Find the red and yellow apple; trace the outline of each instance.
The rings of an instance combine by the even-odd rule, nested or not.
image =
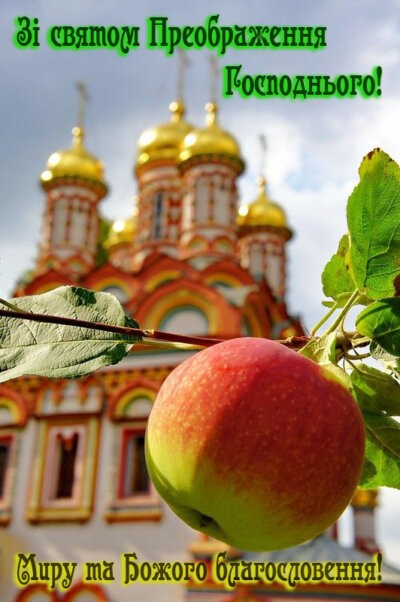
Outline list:
[[[274,550],[299,544],[321,533],[335,521],[347,506],[358,483],[363,463],[365,440],[364,424],[360,410],[348,390],[321,366],[276,342],[259,338],[241,338],[224,342],[197,353],[174,369],[163,383],[149,418],[146,439],[146,461],[151,478],[157,490],[174,512],[192,527],[242,550]]]

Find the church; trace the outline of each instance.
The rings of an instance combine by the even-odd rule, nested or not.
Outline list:
[[[377,491],[357,491],[351,503],[354,521],[354,547],[345,549],[338,541],[337,525],[308,544],[280,552],[250,555],[196,533],[179,520],[159,498],[148,477],[144,456],[144,436],[147,418],[160,385],[173,368],[193,352],[185,350],[153,349],[138,345],[123,362],[77,380],[57,380],[28,376],[0,385],[0,580],[1,602],[184,602],[276,602],[286,600],[400,600],[400,573],[383,563],[380,585],[302,585],[290,591],[279,585],[253,584],[230,592],[214,582],[178,584],[121,583],[121,564],[126,554],[135,554],[139,562],[195,561],[209,563],[214,553],[225,550],[231,557],[272,561],[343,561],[368,562],[378,549],[375,539],[374,512],[377,502]],[[51,154],[40,178],[44,199],[43,225],[36,265],[17,282],[14,296],[37,295],[65,284],[113,293],[142,328],[219,339],[250,336],[278,339],[304,334],[298,317],[289,314],[285,302],[286,274],[286,246],[292,235],[284,210],[269,198],[265,174],[261,173],[254,191],[254,201],[238,209],[237,181],[246,166],[236,137],[223,129],[215,100],[206,105],[205,124],[193,125],[185,119],[185,105],[180,97],[170,105],[170,120],[145,130],[139,138],[134,173],[137,184],[135,203],[127,207],[128,216],[109,224],[101,217],[101,202],[109,190],[102,161],[87,151],[82,113],[72,131],[72,146]],[[70,588],[58,581],[54,589],[30,576],[23,587],[15,583],[14,556],[35,554],[37,562],[76,563]],[[85,563],[99,563],[97,578],[88,576]]]

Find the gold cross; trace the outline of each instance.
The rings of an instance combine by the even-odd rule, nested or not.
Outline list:
[[[264,134],[260,134],[259,138],[261,150],[260,157],[260,175],[265,178],[266,176],[266,166],[267,146],[267,142],[266,138]]]
[[[191,64],[183,48],[179,47],[178,50],[178,70],[177,93],[177,99],[183,102],[184,96],[184,86],[185,82],[186,68]]]
[[[79,94],[78,101],[78,125],[83,131],[84,127],[86,105],[90,98],[86,86],[83,82],[77,82],[76,86]]]
[[[216,104],[217,98],[217,92],[219,73],[219,67],[217,58],[215,55],[211,55],[210,58],[210,101]]]

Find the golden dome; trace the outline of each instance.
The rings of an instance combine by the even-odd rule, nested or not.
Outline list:
[[[73,143],[71,148],[67,150],[61,150],[51,154],[47,162],[46,170],[41,173],[40,180],[43,187],[46,187],[49,183],[58,178],[72,177],[75,178],[82,178],[96,183],[106,187],[103,169],[103,163],[95,157],[86,151],[83,143],[84,135],[83,129],[79,127],[74,127],[72,131],[73,137]]]
[[[136,166],[136,171],[150,162],[161,160],[177,161],[182,142],[187,134],[192,131],[193,126],[184,120],[185,110],[183,102],[179,101],[175,101],[170,104],[171,117],[171,121],[146,130],[140,135],[138,142],[138,156]]]
[[[103,245],[107,252],[119,245],[123,243],[132,243],[136,232],[137,220],[137,210],[130,217],[117,219],[112,224],[107,237]]]
[[[243,206],[239,210],[237,218],[237,224],[240,226],[270,226],[278,228],[288,228],[287,221],[285,213],[281,207],[269,199],[266,193],[266,183],[264,177],[259,177],[258,182],[259,189],[256,199],[247,206]]]
[[[185,161],[194,156],[216,154],[226,156],[239,162],[240,168],[240,172],[243,171],[244,165],[239,146],[235,138],[219,126],[217,122],[217,113],[218,109],[215,103],[211,102],[206,104],[206,128],[197,129],[187,135],[183,142],[183,149],[180,155],[180,160]]]

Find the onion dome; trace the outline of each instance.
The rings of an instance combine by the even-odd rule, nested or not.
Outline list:
[[[114,221],[111,226],[107,237],[103,244],[103,245],[107,252],[122,244],[126,244],[133,243],[137,225],[137,212],[134,212],[130,217],[124,218],[120,218]]]
[[[185,110],[184,103],[178,100],[171,103],[169,106],[171,113],[171,121],[158,126],[147,129],[140,136],[138,142],[138,156],[136,166],[136,171],[152,161],[170,161],[177,162],[182,143],[186,135],[193,130],[193,126],[184,120]]]
[[[217,155],[225,157],[232,160],[237,164],[239,174],[244,170],[244,164],[239,145],[235,138],[229,133],[220,127],[217,121],[218,108],[215,102],[206,103],[206,128],[197,129],[187,135],[184,141],[180,159],[183,162],[198,156]]]
[[[74,127],[72,131],[73,137],[72,147],[67,150],[61,150],[51,154],[47,162],[46,169],[41,174],[40,179],[42,186],[46,189],[55,179],[64,178],[82,179],[101,186],[105,192],[107,188],[104,177],[104,170],[103,163],[94,156],[87,152],[83,144],[84,136],[84,130],[80,127]]]
[[[266,183],[265,178],[261,177],[257,180],[258,186],[258,194],[255,200],[248,205],[240,208],[237,217],[237,224],[240,226],[267,226],[277,228],[283,228],[288,229],[286,216],[284,210],[277,204],[270,200],[266,193]]]

